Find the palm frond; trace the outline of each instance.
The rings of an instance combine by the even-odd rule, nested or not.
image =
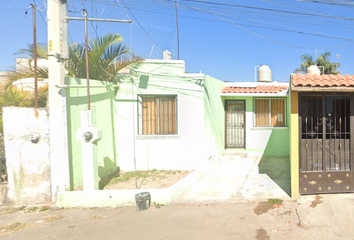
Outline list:
[[[340,63],[332,63],[329,61],[331,56],[331,52],[326,51],[316,58],[314,62],[312,56],[308,54],[305,54],[300,57],[302,61],[302,62],[299,67],[294,70],[295,73],[302,72],[300,73],[305,73],[307,72],[307,68],[311,66],[312,65],[316,65],[320,67],[320,70],[322,74],[340,74],[340,72],[336,69],[340,67]]]
[[[32,44],[28,44],[28,47],[23,49],[18,50],[14,55],[17,55],[33,59],[34,57],[34,45]],[[46,43],[37,43],[37,57],[39,58],[48,59],[48,48]]]

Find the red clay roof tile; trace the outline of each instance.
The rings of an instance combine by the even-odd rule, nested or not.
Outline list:
[[[279,86],[269,85],[267,86],[261,85],[254,87],[238,87],[228,86],[224,87],[221,91],[221,93],[278,93],[288,89],[288,86]]]
[[[322,74],[324,75],[319,75],[315,74],[315,75],[308,74],[304,75],[300,73],[296,74],[292,74],[291,77],[291,82],[293,86],[301,86],[306,87],[304,86],[313,87],[333,87],[346,86],[346,87],[350,86],[354,86],[354,74],[353,76],[347,75],[349,74],[344,75],[344,76],[340,74],[336,75],[328,75]]]

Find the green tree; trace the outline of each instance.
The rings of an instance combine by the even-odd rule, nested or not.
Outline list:
[[[293,71],[296,73],[306,73],[308,67],[312,65],[316,65],[319,67],[321,74],[327,74],[325,75],[331,74],[335,75],[340,73],[341,72],[336,69],[340,67],[340,63],[338,62],[332,63],[328,60],[331,56],[330,52],[326,51],[314,60],[312,56],[308,54],[305,54],[301,56],[301,60],[303,61],[300,65],[300,66]]]
[[[120,70],[132,63],[141,62],[141,58],[132,53],[129,48],[122,42],[123,38],[118,34],[108,34],[89,41],[88,47],[89,63],[89,73],[90,79],[93,79],[105,81],[120,81],[117,75]],[[86,78],[86,65],[85,44],[73,43],[69,45],[69,58],[65,64],[68,76],[80,78]],[[3,79],[7,79],[9,84],[16,80],[24,78],[30,78],[34,76],[34,71],[32,62],[33,56],[33,44],[29,44],[27,48],[21,49],[15,53],[16,55],[23,56],[30,59],[27,64],[19,65],[8,70]],[[37,44],[37,55],[38,59],[48,59],[47,44]],[[39,66],[37,70],[37,75],[39,79],[48,78],[48,68],[45,66]]]
[[[122,42],[123,38],[118,34],[108,34],[89,41],[88,49],[89,53],[89,69],[90,79],[119,82],[118,72],[125,67],[133,63],[141,61],[141,58],[132,53],[126,45]],[[6,72],[0,85],[0,133],[2,133],[2,106],[9,106],[30,107],[34,107],[34,93],[12,87],[12,83],[17,80],[25,78],[34,78],[33,58],[34,58],[33,44],[29,44],[27,48],[21,49],[14,54],[28,58],[28,61],[11,68]],[[86,65],[85,44],[73,43],[69,45],[69,58],[65,63],[68,76],[80,78],[86,78]],[[38,103],[39,107],[46,107],[48,88],[38,88]],[[37,59],[48,59],[47,44],[37,44]],[[44,79],[48,78],[48,67],[40,65],[37,69],[37,75],[38,79]]]
[[[131,53],[129,47],[122,43],[123,39],[119,34],[109,34],[89,41],[88,46],[89,68],[89,73],[90,79],[93,79],[105,81],[117,81],[121,80],[117,76],[118,72],[125,67],[133,63],[141,61],[142,59]],[[69,59],[66,65],[66,69],[70,77],[85,78],[86,76],[86,64],[85,45],[74,43],[70,45],[69,54]]]

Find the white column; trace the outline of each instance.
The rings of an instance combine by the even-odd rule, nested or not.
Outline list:
[[[76,135],[77,139],[81,142],[82,152],[82,160],[83,182],[83,191],[89,191],[98,190],[99,188],[98,166],[97,151],[97,142],[102,138],[102,134],[101,130],[95,127],[92,127],[92,110],[84,110],[86,111],[81,111],[80,115],[81,119],[81,128],[77,131]]]
[[[67,122],[66,107],[66,97],[65,90],[57,88],[56,85],[63,84],[65,83],[65,74],[64,59],[68,59],[68,43],[67,39],[68,31],[66,18],[67,14],[67,0],[48,0],[48,56],[49,64],[48,68],[49,72],[49,95],[48,100],[50,131],[50,150],[51,168],[52,188],[53,202],[56,198],[57,191],[69,190],[70,186],[70,178],[68,152]]]

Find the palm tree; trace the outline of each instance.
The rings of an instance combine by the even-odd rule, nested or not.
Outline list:
[[[89,41],[88,49],[89,55],[89,75],[91,79],[106,81],[120,81],[117,75],[120,70],[132,63],[141,62],[141,58],[130,52],[130,48],[122,42],[123,38],[118,34],[108,34]],[[82,78],[86,78],[86,66],[85,45],[83,44],[73,43],[69,45],[69,58],[66,62],[67,75],[71,77]],[[31,60],[26,64],[11,68],[5,75],[3,79],[8,80],[8,84],[16,80],[24,78],[29,78],[34,76],[34,71]],[[29,44],[27,48],[18,50],[14,55],[21,55],[33,60],[33,44]],[[47,44],[37,44],[37,57],[40,59],[48,59]],[[37,73],[39,79],[43,78],[48,78],[48,68],[45,66],[38,66]]]
[[[106,81],[117,81],[121,80],[117,76],[118,72],[125,67],[133,63],[141,61],[141,59],[135,55],[130,53],[129,47],[122,43],[123,38],[117,34],[109,34],[89,41],[88,47],[89,65],[89,75],[91,79],[94,79]],[[66,65],[66,69],[70,77],[85,78],[86,76],[86,64],[85,45],[74,43],[70,45],[69,54],[69,60]]]
[[[299,67],[294,70],[295,73],[305,73],[307,72],[307,68],[312,65],[323,66],[319,68],[322,74],[326,74],[326,75],[330,74],[337,75],[335,74],[340,74],[340,71],[337,71],[337,68],[339,68],[341,64],[339,62],[333,63],[329,62],[329,59],[331,56],[330,52],[327,51],[322,54],[314,61],[312,56],[308,54],[305,54],[301,56],[301,60],[303,61]]]

